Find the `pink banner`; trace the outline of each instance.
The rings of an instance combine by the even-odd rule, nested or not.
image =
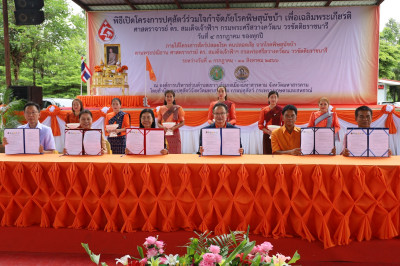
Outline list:
[[[178,104],[187,105],[208,105],[210,101],[216,99],[216,88],[221,85],[226,85],[229,99],[239,104],[266,104],[268,91],[277,90],[280,94],[280,102],[296,104],[316,104],[320,97],[325,96],[329,98],[332,104],[376,104],[377,98],[379,23],[379,6],[348,7],[248,10],[140,11],[132,12],[88,12],[89,67],[94,73],[94,67],[102,60],[107,64],[115,64],[119,61],[128,68],[129,95],[144,95],[146,91],[151,104],[160,104],[163,99],[163,91],[171,89],[176,91]],[[150,61],[157,79],[152,82],[146,69],[146,55]],[[107,94],[117,94],[111,87]]]

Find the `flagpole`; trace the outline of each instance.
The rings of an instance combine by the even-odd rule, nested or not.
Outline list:
[[[80,90],[80,94],[82,97],[82,85],[83,87],[82,82],[82,69],[81,72],[81,80],[80,78],[81,82]],[[82,68],[82,63],[83,57],[81,54],[81,66]]]
[[[145,96],[143,102],[143,106],[146,107],[147,107],[147,73],[146,73],[147,71],[146,66],[147,62],[146,60],[145,67],[145,76],[144,74],[145,80]]]

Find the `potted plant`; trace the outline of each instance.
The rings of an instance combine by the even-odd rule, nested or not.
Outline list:
[[[0,109],[0,152],[4,152],[4,145],[2,145],[2,141],[4,136],[4,128],[14,128],[20,125],[24,118],[21,114],[18,114],[18,112],[23,110],[23,107],[26,101],[22,100],[18,100],[13,97],[13,93],[12,89],[5,87],[0,88],[0,100],[1,104]]]

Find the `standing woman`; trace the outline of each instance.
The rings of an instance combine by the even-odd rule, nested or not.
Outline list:
[[[181,154],[181,141],[179,128],[183,126],[185,122],[184,121],[184,116],[185,114],[182,107],[176,104],[175,97],[175,92],[171,90],[167,90],[164,94],[165,98],[164,101],[164,105],[160,107],[158,114],[158,127],[163,128],[166,132],[168,129],[161,124],[167,122],[175,122],[176,124],[171,129],[174,135],[166,135],[167,140],[169,147],[169,153],[174,154]]]
[[[258,125],[259,129],[263,132],[263,154],[272,154],[272,149],[270,136],[273,130],[268,129],[268,125],[273,125],[282,126],[282,108],[277,105],[279,95],[277,91],[270,91],[268,95],[268,101],[269,105],[261,109]]]
[[[74,99],[72,102],[72,112],[67,114],[66,118],[65,120],[66,124],[71,123],[80,123],[79,115],[80,113],[83,109],[83,104],[81,100],[79,99]]]
[[[219,86],[217,89],[218,100],[216,101],[211,102],[210,105],[208,115],[208,123],[210,124],[214,123],[214,121],[213,108],[216,103],[224,103],[228,108],[228,113],[227,120],[230,124],[235,125],[236,123],[236,117],[235,104],[231,101],[227,100],[226,86]]]
[[[120,110],[121,108],[121,100],[118,98],[114,98],[112,101],[112,106],[113,112],[107,114],[105,121],[105,126],[114,124],[118,124],[118,128],[113,130],[105,129],[105,133],[111,146],[111,151],[112,149],[113,154],[124,154],[126,146],[126,134],[125,129],[130,127],[130,122],[129,115]],[[118,135],[112,138],[109,133],[114,133]]]
[[[338,131],[340,130],[340,126],[337,114],[335,112],[331,112],[329,109],[330,106],[328,98],[324,97],[321,97],[319,101],[319,111],[315,112],[312,112],[308,123],[308,127],[328,127],[335,128],[335,138],[339,139],[338,138]]]

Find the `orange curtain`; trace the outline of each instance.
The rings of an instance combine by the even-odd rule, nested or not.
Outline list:
[[[15,226],[20,227],[33,226],[129,232],[140,231],[158,231],[169,232],[178,230],[213,231],[217,234],[238,230],[245,231],[250,225],[250,233],[277,238],[297,236],[310,241],[316,240],[322,242],[325,248],[349,244],[352,240],[391,239],[399,236],[400,199],[399,180],[400,158],[395,156],[384,160],[345,158],[341,156],[327,157],[306,157],[256,155],[237,158],[217,157],[212,158],[193,155],[143,156],[125,156],[105,155],[100,157],[44,155],[36,156],[37,160],[24,156],[7,156],[3,154],[0,158],[0,216],[1,226]],[[320,158],[319,164],[315,164],[315,158]]]
[[[139,108],[143,106],[143,100],[144,96],[77,96],[77,98],[81,100],[83,104],[84,108],[91,107],[98,107],[111,106],[111,102],[113,98],[118,97],[121,101],[122,108]]]
[[[185,125],[195,127],[204,124],[207,120],[208,111],[204,110],[196,111],[185,111]],[[247,126],[258,122],[260,111],[256,110],[246,111],[236,110],[237,118],[237,125],[243,126]],[[48,108],[41,112],[40,121],[44,120],[50,115],[53,121],[51,122],[53,133],[59,132],[59,126],[57,120],[55,119],[58,115],[61,119],[65,119],[66,115],[71,111],[61,110],[57,106],[54,112],[50,112]],[[388,113],[384,106],[380,112],[377,111],[373,112],[373,122],[379,118],[384,114],[389,114],[385,125],[390,129],[390,134],[395,134],[397,131],[393,118],[394,115],[400,118],[400,113],[393,110]],[[335,110],[337,113],[339,118],[347,122],[355,124],[355,117],[354,110]],[[296,124],[300,125],[308,123],[312,110],[299,110]],[[139,115],[142,109],[139,110],[124,110],[124,112],[129,113],[131,117],[131,122],[132,126],[139,126]],[[95,121],[101,117],[105,117],[105,114],[100,110],[92,110],[93,117],[93,121]],[[113,96],[98,96],[101,97],[110,97],[109,101],[110,103]],[[154,109],[155,116],[157,117],[156,109]],[[112,112],[111,107],[107,112]]]

